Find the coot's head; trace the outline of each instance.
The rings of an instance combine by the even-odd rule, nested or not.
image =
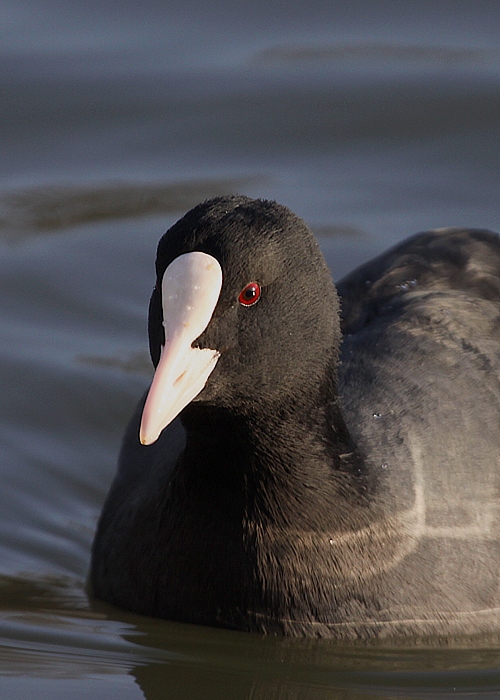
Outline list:
[[[150,302],[149,323],[150,351],[156,371],[144,411],[140,439],[145,445],[154,442],[163,428],[192,401],[245,413],[256,406],[268,406],[300,401],[300,394],[321,382],[336,364],[340,336],[337,295],[328,269],[314,237],[304,222],[285,207],[273,202],[238,196],[214,198],[199,205],[185,215],[160,240],[156,262],[157,282]]]

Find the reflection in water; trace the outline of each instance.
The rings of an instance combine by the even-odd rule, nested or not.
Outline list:
[[[339,224],[331,224],[319,225],[310,224],[310,226],[316,236],[320,238],[332,238],[345,237],[350,239],[353,238],[362,238],[367,236],[366,232],[359,228],[346,224],[345,225]]]
[[[165,664],[140,665],[132,671],[147,700],[162,700],[165,696],[165,687],[176,688],[175,700],[198,698],[218,700],[241,698],[252,700],[294,700],[300,698],[316,700],[353,700],[387,698],[427,698],[431,700],[447,697],[459,684],[461,693],[472,693],[482,686],[487,676],[487,692],[493,695],[494,688],[500,689],[500,671],[484,671],[498,665],[500,654],[497,650],[417,650],[341,647],[324,640],[304,640],[276,638],[165,622],[136,617],[137,628],[145,633],[138,643],[176,653],[176,660]]]
[[[139,352],[119,357],[115,356],[83,355],[76,356],[77,361],[99,367],[116,368],[128,373],[143,374],[150,377],[153,372],[152,363],[149,354],[143,352]]]
[[[283,45],[266,48],[254,55],[252,64],[268,66],[287,65],[291,66],[310,63],[328,63],[339,66],[343,63],[350,68],[357,62],[362,62],[365,69],[368,61],[370,65],[388,63],[400,69],[409,65],[433,66],[438,69],[447,69],[458,66],[484,66],[490,64],[494,66],[500,57],[500,52],[495,49],[461,46],[455,47],[451,46],[379,43],[340,43],[329,45]]]
[[[47,186],[28,189],[6,194],[0,200],[0,235],[10,240],[21,239],[37,233],[57,230],[80,224],[109,219],[120,219],[161,213],[166,214],[187,210],[206,198],[238,191],[258,179],[248,178],[193,181],[172,184],[138,183],[108,183],[73,186]]]
[[[167,652],[146,649],[133,643],[134,638],[141,635],[131,623],[108,620],[106,615],[90,607],[81,583],[64,578],[14,579],[3,577],[0,582],[1,592],[0,625],[0,661],[2,669],[7,669],[10,674],[21,674],[40,675],[46,678],[54,677],[80,678],[93,674],[120,674],[127,673],[138,664],[164,661],[168,656]]]
[[[500,689],[500,671],[494,669],[499,665],[500,651],[493,649],[427,650],[339,647],[326,640],[283,639],[176,623],[135,615],[87,598],[82,582],[63,577],[17,578],[3,577],[0,581],[0,664],[11,674],[54,679],[81,679],[111,676],[122,680],[127,674],[131,681],[125,688],[141,688],[145,700],[164,700],[167,696],[180,700],[299,700],[376,700],[382,698],[425,698],[435,700],[448,697],[459,684],[460,696],[465,698],[484,689],[483,698],[493,698]]]

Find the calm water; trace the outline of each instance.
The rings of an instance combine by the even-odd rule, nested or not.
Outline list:
[[[0,698],[234,699],[500,698],[500,650],[484,641],[475,650],[348,649],[323,642],[273,639],[140,618],[87,599],[85,581],[94,526],[112,476],[123,426],[151,376],[146,343],[146,310],[153,279],[154,250],[159,236],[183,211],[208,196],[234,191],[277,199],[304,217],[317,233],[336,277],[412,231],[456,224],[500,229],[500,4],[495,0],[351,2],[200,2],[196,0],[110,4],[93,1],[7,3],[0,8],[0,140],[0,371],[1,375],[0,606]]]

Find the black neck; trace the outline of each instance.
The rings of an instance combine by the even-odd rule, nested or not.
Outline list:
[[[300,620],[322,615],[331,608],[332,600],[341,592],[334,587],[344,579],[336,568],[351,570],[352,562],[342,563],[345,556],[337,556],[332,545],[336,536],[365,527],[375,519],[367,497],[370,487],[362,461],[350,444],[348,433],[337,405],[317,401],[305,412],[290,404],[283,408],[259,405],[255,412],[248,408],[244,415],[195,403],[182,415],[187,434],[187,444],[174,481],[173,497],[182,500],[183,519],[197,524],[195,542],[181,537],[180,545],[185,557],[202,561],[211,585],[196,592],[196,604],[202,607],[210,624],[234,625],[251,629],[262,629],[261,614],[272,609],[273,616]],[[317,571],[327,571],[320,587],[315,584]],[[295,582],[311,579],[304,592]],[[191,569],[187,566],[184,577],[191,577]]]
[[[185,608],[192,610],[193,620],[248,629],[267,629],[267,615],[271,610],[273,618],[301,620],[327,617],[334,599],[340,599],[345,581],[351,581],[351,571],[355,564],[342,546],[342,535],[367,527],[376,517],[369,505],[370,484],[362,460],[350,444],[349,436],[337,404],[301,392],[301,403],[289,401],[281,406],[240,401],[238,405],[246,408],[237,411],[194,402],[181,414],[187,435],[186,446],[169,487],[169,502],[177,504],[165,511],[162,540],[165,560],[176,562],[164,576],[169,592],[168,615],[174,619],[186,619]],[[318,584],[318,571],[324,574]]]
[[[319,397],[302,397],[301,404],[290,401],[280,406],[267,405],[263,402],[246,404],[243,412],[194,403],[183,413],[182,420],[187,432],[187,441],[179,477],[187,490],[208,490],[214,499],[221,498],[224,503],[230,503],[233,516],[281,527],[300,525],[309,529],[325,528],[325,518],[333,530],[342,530],[350,521],[354,503],[364,506],[370,485],[365,474],[363,461],[354,449],[337,402],[326,402]]]

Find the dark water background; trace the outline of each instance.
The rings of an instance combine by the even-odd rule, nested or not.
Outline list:
[[[182,212],[207,196],[234,191],[277,199],[303,216],[316,232],[336,278],[386,246],[420,229],[452,225],[500,228],[500,2],[481,0],[294,1],[173,0],[134,2],[7,0],[0,7],[0,442],[0,698],[213,699],[281,699],[500,698],[500,650],[486,641],[477,649],[350,649],[323,642],[273,639],[140,618],[87,599],[85,581],[94,526],[113,473],[123,426],[151,375],[146,346],[146,310],[153,279],[154,248],[160,235]]]

